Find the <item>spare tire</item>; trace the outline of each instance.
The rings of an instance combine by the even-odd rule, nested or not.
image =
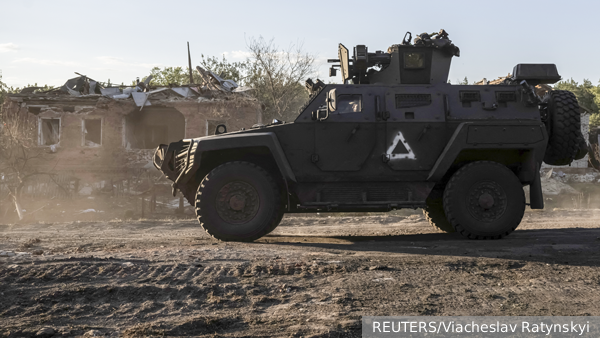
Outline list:
[[[546,125],[549,136],[549,139],[544,158],[544,162],[550,165],[569,165],[578,154],[582,137],[580,127],[580,117],[579,106],[576,97],[572,92],[561,90],[549,91],[543,102],[547,104],[547,118]]]

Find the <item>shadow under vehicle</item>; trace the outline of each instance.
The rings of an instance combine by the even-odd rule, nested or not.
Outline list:
[[[542,161],[554,165],[564,165],[585,155],[587,148],[580,131],[579,108],[575,96],[569,91],[550,91],[543,99],[535,93],[534,85],[555,83],[561,79],[554,64],[519,64],[513,68],[513,76],[500,85],[450,85],[448,79],[451,59],[461,53],[444,31],[432,34],[421,34],[414,39],[408,32],[402,43],[372,54],[364,44],[353,47],[353,56],[341,43],[329,75],[341,72],[344,84],[326,84],[308,79],[305,85],[312,95],[292,124],[275,120],[267,126],[257,124],[252,129],[228,132],[223,124],[217,127],[217,135],[183,140],[158,147],[154,157],[155,166],[173,181],[173,193],[179,190],[196,209],[198,220],[209,234],[220,240],[252,241],[269,233],[279,224],[284,213],[343,211],[387,211],[403,208],[421,208],[432,225],[445,232],[457,232],[472,239],[498,239],[514,231],[523,218],[526,202],[522,186],[530,186],[530,208],[544,208],[539,172]]]

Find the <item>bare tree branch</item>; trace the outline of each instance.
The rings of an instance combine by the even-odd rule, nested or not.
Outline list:
[[[292,44],[286,49],[281,49],[274,43],[273,39],[267,41],[262,37],[249,39],[247,46],[251,54],[249,75],[246,83],[255,89],[255,95],[265,106],[264,116],[266,120],[273,118],[292,120],[297,116],[297,110],[301,105],[303,101],[307,99],[307,95],[304,89],[303,82],[306,78],[317,73],[314,66],[315,56],[302,51],[303,47],[301,43]]]

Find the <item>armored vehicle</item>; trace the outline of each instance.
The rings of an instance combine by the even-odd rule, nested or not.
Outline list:
[[[271,232],[279,223],[285,213],[387,211],[403,208],[423,208],[426,218],[441,231],[456,232],[473,239],[499,239],[517,229],[527,204],[534,210],[544,206],[539,171],[542,161],[555,165],[565,165],[585,155],[586,149],[580,130],[580,114],[576,97],[568,91],[550,91],[543,97],[537,96],[534,85],[555,83],[561,79],[554,64],[517,64],[511,77],[499,85],[454,85],[447,83],[451,59],[461,53],[444,30],[432,34],[421,34],[414,39],[408,32],[401,43],[373,53],[364,45],[354,46],[352,56],[347,48],[339,44],[338,59],[331,60],[330,76],[341,72],[344,84],[324,84],[321,80],[305,82],[312,95],[291,124],[275,120],[269,125],[255,125],[252,129],[228,132],[223,124],[217,127],[217,135],[183,140],[158,147],[154,156],[154,165],[173,181],[173,192],[180,191],[195,208],[200,223],[209,234],[220,240],[252,241]],[[523,186],[530,186],[528,204]]]

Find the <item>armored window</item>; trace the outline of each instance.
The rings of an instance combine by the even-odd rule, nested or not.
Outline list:
[[[60,139],[60,118],[41,118],[39,121],[39,145],[44,146],[48,146],[58,144]]]
[[[88,147],[97,147],[101,146],[102,142],[102,119],[97,118],[95,119],[83,119],[82,123],[83,141],[83,146]]]
[[[425,57],[423,53],[410,52],[406,52],[405,54],[404,52],[404,68],[407,69],[420,69],[424,68],[425,64]]]
[[[338,95],[336,101],[336,112],[340,114],[351,113],[358,113],[362,111],[362,95],[351,95],[345,94],[347,95]]]

